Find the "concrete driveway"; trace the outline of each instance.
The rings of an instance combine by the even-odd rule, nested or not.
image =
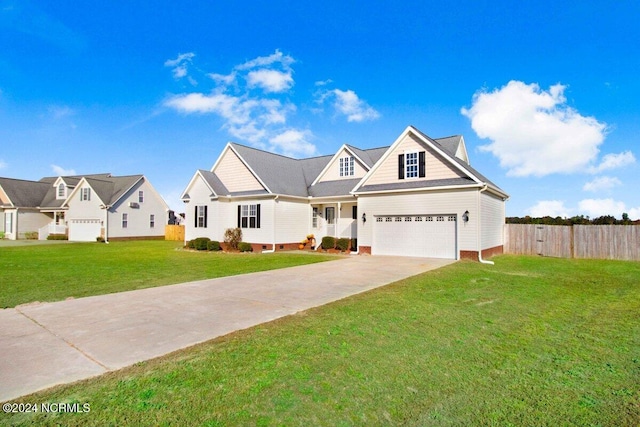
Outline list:
[[[454,262],[450,260],[396,257],[353,256],[334,261],[243,275],[57,302],[28,304],[0,311],[0,403],[53,386],[99,375],[227,334],[388,284]]]

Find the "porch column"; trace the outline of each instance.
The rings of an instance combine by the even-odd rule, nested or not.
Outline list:
[[[340,237],[339,234],[339,225],[341,213],[341,210],[342,206],[341,202],[338,202],[337,213],[335,220],[335,234],[334,232],[336,238]]]

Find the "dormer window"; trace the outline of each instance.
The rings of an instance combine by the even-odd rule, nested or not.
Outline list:
[[[426,170],[425,151],[413,151],[407,152],[398,156],[398,179],[422,178],[426,177]]]
[[[66,188],[64,183],[60,183],[58,186],[57,198],[60,199],[65,198],[66,192]]]
[[[352,155],[347,157],[341,157],[339,160],[339,173],[340,177],[349,176],[354,176],[355,172],[354,163],[354,158]]]

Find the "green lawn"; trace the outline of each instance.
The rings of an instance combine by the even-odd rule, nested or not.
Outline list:
[[[52,301],[138,289],[197,280],[280,268],[324,261],[333,258],[295,252],[286,252],[270,254],[231,254],[183,251],[181,242],[159,241],[126,241],[107,244],[85,243],[0,247],[0,309],[35,301]]]
[[[72,402],[90,404],[90,413],[51,415],[0,415],[0,424],[154,426],[324,425],[329,426],[375,425],[444,426],[490,425],[501,426],[637,426],[640,422],[640,263],[500,256],[494,266],[464,261],[332,304],[234,334],[98,378],[56,388],[16,400],[20,402]]]

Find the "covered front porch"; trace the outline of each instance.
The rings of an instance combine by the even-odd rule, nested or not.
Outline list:
[[[329,236],[337,238],[347,238],[351,240],[351,244],[353,248],[357,248],[358,227],[359,221],[358,216],[357,201],[351,200],[333,200],[315,201],[311,203],[311,231],[315,236],[319,244],[323,236]]]
[[[58,211],[42,212],[51,216],[52,220],[51,222],[38,229],[38,240],[47,240],[50,234],[61,235],[68,235],[68,229],[65,218],[65,211]]]

